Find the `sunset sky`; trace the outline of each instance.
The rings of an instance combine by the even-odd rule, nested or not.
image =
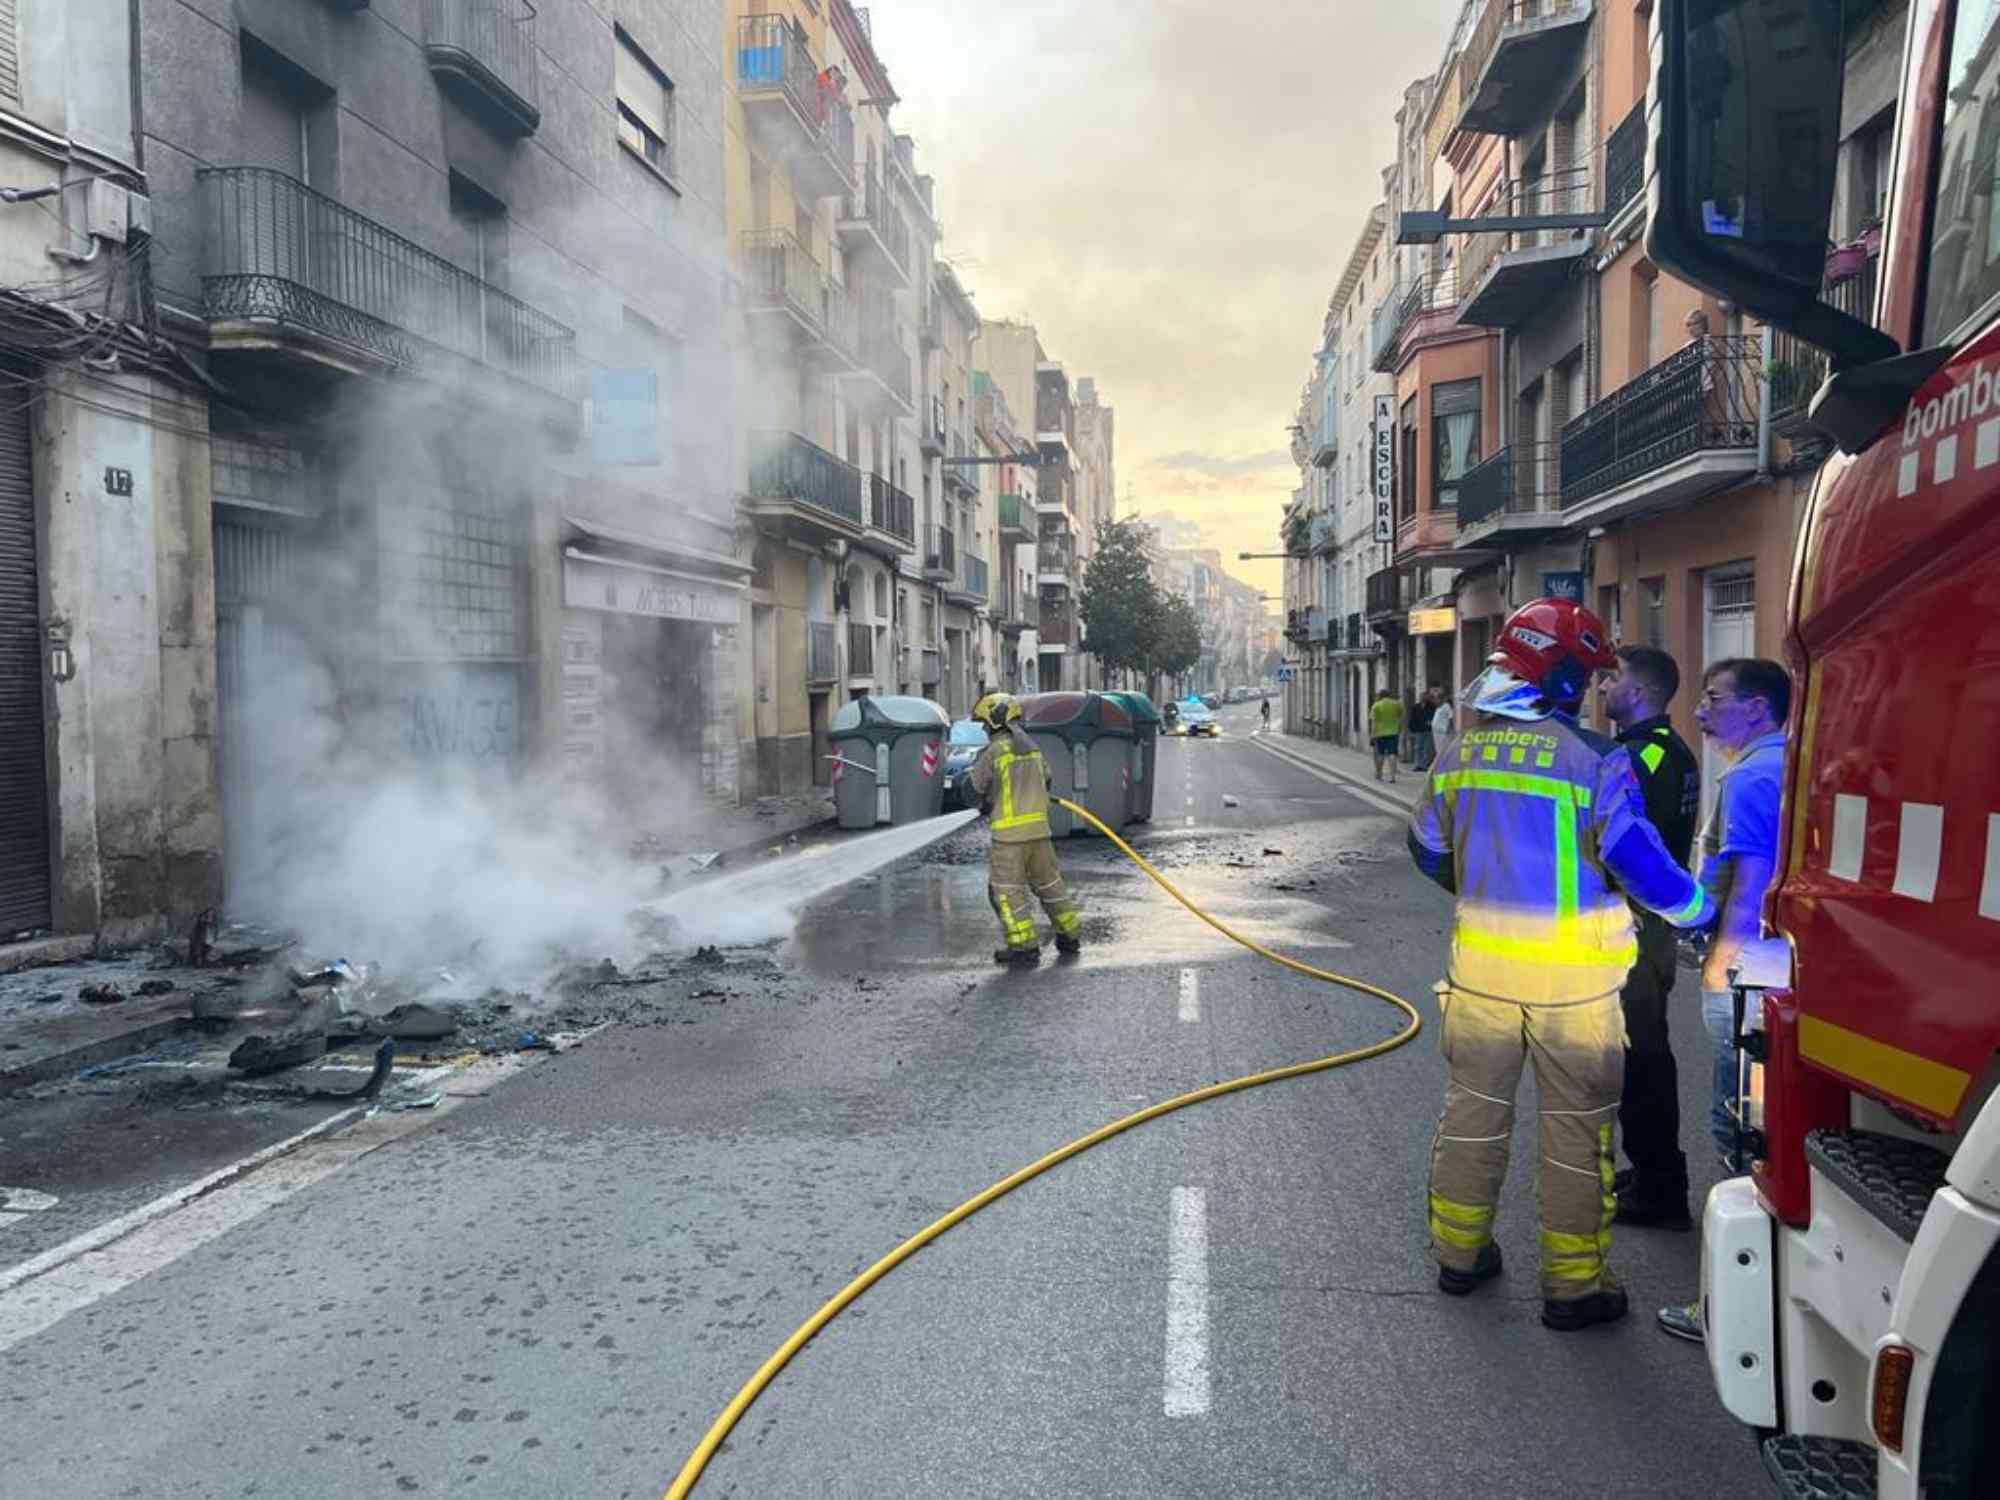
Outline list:
[[[1091,374],[1116,413],[1120,501],[1194,520],[1236,574],[1277,595],[1277,562],[1236,563],[1237,550],[1275,551],[1279,510],[1297,481],[1285,432],[1308,372],[1326,300],[1395,149],[1393,115],[1407,82],[1437,67],[1458,0],[1288,0],[1260,7],[1209,0],[1149,0],[1122,6],[1079,6],[1072,0],[872,0],[872,36],[902,98],[891,121],[916,137],[919,169],[936,177],[944,253],[957,264],[986,316],[1028,318],[1073,377]]]

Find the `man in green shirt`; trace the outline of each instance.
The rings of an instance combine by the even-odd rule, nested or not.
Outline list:
[[[1404,725],[1404,709],[1391,688],[1385,684],[1372,704],[1369,713],[1376,779],[1393,783],[1396,779],[1398,748]]]

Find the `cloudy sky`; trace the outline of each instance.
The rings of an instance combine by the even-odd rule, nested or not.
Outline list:
[[[1286,435],[1328,298],[1394,149],[1393,113],[1408,82],[1437,66],[1459,0],[1280,0],[1260,6],[1222,0],[1140,0],[1124,5],[1078,5],[1075,0],[871,0],[873,37],[903,100],[891,118],[917,139],[919,169],[936,177],[945,252],[959,264],[985,315],[1033,320],[1048,351],[1075,376],[1093,375],[1117,414],[1118,489],[1144,511],[1170,510],[1198,523],[1237,574],[1277,594],[1279,564],[1233,562],[1237,550],[1274,551],[1279,510],[1297,481]]]

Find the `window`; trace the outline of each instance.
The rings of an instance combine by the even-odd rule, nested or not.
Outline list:
[[[1848,196],[1846,210],[1846,231],[1849,236],[1856,235],[1869,225],[1881,223],[1886,216],[1895,112],[1893,103],[1853,133],[1847,142]]]
[[[1941,92],[1944,118],[1937,149],[1941,169],[1937,174],[1927,239],[1931,249],[1924,317],[1924,345],[1942,344],[1956,327],[2000,291],[2000,148],[2000,109],[1994,108],[1988,77],[1995,33],[2000,31],[2000,15],[1981,5],[1959,5],[1950,46],[1947,85]]]
[[[1431,391],[1432,429],[1433,509],[1448,509],[1456,506],[1458,481],[1481,461],[1481,382],[1474,379],[1438,384]]]
[[[1666,649],[1665,600],[1665,577],[1657,576],[1640,580],[1639,586],[1643,623],[1644,644],[1662,650]]]
[[[1413,396],[1403,403],[1400,414],[1399,466],[1395,479],[1395,488],[1399,502],[1397,510],[1399,520],[1412,519],[1416,513],[1416,467],[1418,434],[1417,429],[1417,398]]]
[[[624,146],[663,175],[673,173],[673,86],[665,74],[651,63],[621,28],[616,33],[616,88],[620,139]]]

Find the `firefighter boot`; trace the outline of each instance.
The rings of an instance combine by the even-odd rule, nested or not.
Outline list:
[[[1465,1296],[1487,1281],[1499,1275],[1502,1269],[1502,1256],[1498,1244],[1488,1241],[1480,1250],[1471,1270],[1460,1270],[1441,1265],[1438,1274],[1438,1286],[1440,1291],[1453,1296]]]
[[[1066,956],[1075,956],[1081,953],[1082,945],[1078,936],[1071,934],[1058,932],[1055,937],[1055,946],[1059,954]]]
[[[1006,967],[1023,968],[1037,967],[1040,960],[1040,949],[1038,945],[1022,947],[1003,947],[995,950],[993,957],[995,963]]]
[[[1607,1277],[1600,1288],[1582,1297],[1569,1299],[1545,1299],[1541,1319],[1545,1326],[1557,1332],[1573,1332],[1618,1321],[1625,1317],[1630,1307],[1626,1292]]]

